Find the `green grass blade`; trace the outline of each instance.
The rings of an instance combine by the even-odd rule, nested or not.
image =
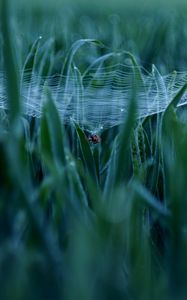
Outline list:
[[[95,180],[96,184],[98,184],[97,172],[96,170],[95,163],[91,148],[87,138],[85,134],[80,127],[76,124],[75,125],[80,144],[82,153],[87,170],[91,177]]]
[[[55,160],[59,162],[60,164],[65,165],[66,161],[65,146],[64,135],[62,123],[57,109],[55,105],[51,95],[48,89],[46,89],[46,93],[47,101],[45,105],[47,120],[49,128],[51,143],[53,153]]]
[[[134,191],[137,195],[139,200],[141,200],[152,209],[161,216],[166,217],[170,217],[171,215],[169,210],[156,198],[141,184],[135,181],[134,182],[130,184],[130,185]]]
[[[11,32],[12,28],[10,27],[9,18],[9,1],[7,0],[2,0],[0,4],[0,8],[1,24],[3,40],[3,49],[4,63],[5,73],[7,77],[7,82],[6,80],[7,85],[8,105],[11,125],[14,127],[15,123],[19,117],[19,116],[21,112],[21,106],[19,90],[19,86],[18,81],[19,83],[17,68],[15,60],[14,49],[11,38],[12,34]]]
[[[132,91],[132,95],[129,102],[129,106],[128,111],[125,122],[121,130],[119,137],[119,150],[116,163],[116,168],[115,179],[116,183],[119,183],[123,179],[127,180],[129,178],[130,166],[129,168],[130,160],[130,150],[131,136],[134,124],[135,124],[136,104],[136,95],[135,91],[136,90]]]

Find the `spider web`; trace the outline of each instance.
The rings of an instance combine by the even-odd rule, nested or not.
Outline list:
[[[46,99],[45,85],[47,86],[56,105],[63,122],[68,125],[73,120],[83,127],[93,129],[91,130],[109,128],[124,122],[133,90],[136,89],[137,118],[141,118],[164,111],[178,91],[187,81],[187,72],[176,72],[163,76],[158,71],[154,66],[151,73],[149,73],[139,67],[135,67],[131,65],[118,64],[108,67],[93,68],[80,75],[78,68],[73,68],[68,76],[63,76],[58,74],[46,77],[42,77],[35,73],[27,71],[22,77],[20,87],[20,91],[23,104],[23,113],[29,116],[40,118],[42,113],[43,104]],[[0,108],[7,109],[6,77],[3,72],[0,75]],[[179,105],[183,105],[187,103],[187,93],[185,93],[181,99]]]

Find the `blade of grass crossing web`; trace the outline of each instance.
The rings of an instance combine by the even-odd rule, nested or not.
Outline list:
[[[166,120],[169,115],[170,112],[173,108],[173,110],[176,109],[179,102],[186,91],[187,89],[187,84],[186,82],[174,97],[170,103],[167,107],[163,115],[163,122]]]
[[[68,52],[66,56],[62,67],[61,74],[62,76],[66,76],[65,88],[64,92],[65,96],[67,92],[68,91],[70,78],[72,68],[74,57],[79,49],[83,46],[87,44],[103,47],[103,44],[99,41],[95,39],[82,39],[77,41],[76,41]],[[58,91],[61,86],[62,82],[60,79],[59,81],[57,89]],[[56,99],[58,99],[58,93],[56,96]],[[67,99],[64,100],[68,101]]]
[[[144,83],[141,71],[134,57],[131,53],[127,52],[122,52],[130,58],[135,69],[134,72],[134,83],[135,88],[130,98],[129,103],[129,108],[124,125],[122,129],[118,139],[114,142],[112,153],[108,170],[108,174],[105,183],[104,194],[107,194],[107,191],[113,187],[115,183],[119,183],[123,177],[127,179],[129,174],[130,149],[131,137],[132,131],[135,123],[136,107],[136,94],[138,87],[138,82],[144,85]],[[119,151],[118,155],[115,154]],[[119,141],[119,146],[117,145]]]
[[[123,176],[122,174],[124,174],[124,178],[128,179],[129,171],[129,166],[128,159],[130,162],[130,150],[131,136],[133,128],[135,123],[136,111],[137,107],[136,98],[136,94],[138,90],[138,83],[140,82],[144,84],[144,83],[141,72],[136,61],[134,57],[131,53],[127,52],[125,52],[126,56],[127,54],[131,60],[134,67],[135,68],[134,72],[134,89],[129,100],[129,106],[128,111],[125,122],[119,137],[119,151],[118,158],[116,164],[116,180],[117,182],[121,180]],[[136,70],[138,70],[138,72],[135,71]]]
[[[40,44],[40,42],[42,38],[40,35],[34,42],[27,56],[24,64],[23,67],[21,75],[21,84],[23,84],[23,82],[24,76],[26,71],[33,72],[35,64],[36,57]]]
[[[144,85],[144,80],[142,74],[141,69],[138,64],[135,57],[129,52],[126,52],[125,50],[124,54],[125,54],[129,57],[131,61],[133,66],[137,72],[136,72],[134,76],[135,76],[135,78],[136,82],[140,82],[143,87]],[[138,84],[137,87],[138,89]]]
[[[29,101],[31,101],[32,97],[33,83],[34,81],[36,87],[39,86],[39,76],[37,82],[35,82],[35,77],[35,72],[37,68],[38,60],[37,62],[38,53],[40,46],[40,42],[42,38],[43,37],[39,36],[34,43],[32,47],[30,52],[27,57],[24,65],[21,77],[21,89],[23,85],[24,87],[24,80],[25,80],[24,76],[27,75],[27,81],[29,81],[30,85],[29,83],[27,94],[27,100],[26,107],[29,107]],[[28,71],[29,73],[26,72]]]
[[[119,183],[122,179],[126,179],[129,178],[130,168],[129,164],[130,160],[130,152],[131,136],[133,128],[135,123],[136,111],[136,90],[134,89],[130,98],[129,102],[129,106],[125,122],[119,135],[119,149],[117,157],[115,179],[116,183]]]
[[[166,151],[170,151],[167,153],[169,153],[168,158],[171,154],[171,159],[174,154],[173,151],[175,152],[177,147],[173,145],[175,145],[176,144],[172,142],[175,138],[177,143],[179,137],[180,139],[183,134],[183,132],[180,133],[179,129],[181,126],[180,122],[177,118],[176,110],[179,102],[186,91],[187,87],[187,82],[178,92],[168,106],[163,114],[161,127],[162,129],[161,133],[162,143],[162,151],[164,160],[165,162]],[[163,163],[163,175],[164,181],[165,195],[169,194],[168,193],[168,189],[170,185],[166,183],[168,183],[168,168],[167,164]],[[180,145],[178,150],[177,148],[177,152],[181,151],[180,147]],[[178,132],[178,136],[176,138],[176,131]],[[172,130],[171,132],[171,128],[172,126]]]
[[[156,121],[156,127],[154,132],[153,134],[152,125],[151,119],[150,117],[151,146],[152,155],[154,162],[154,166],[152,171],[149,177],[149,181],[150,189],[153,193],[157,193],[159,189],[158,185],[159,179],[160,175],[161,177],[162,170],[161,165],[162,167],[162,160],[163,160],[161,148],[161,117],[160,110],[159,101],[157,101],[157,105],[156,112],[157,110],[156,118],[155,123]],[[163,98],[163,102],[164,100],[167,104],[169,100],[168,101],[167,89],[164,81],[163,78],[155,66],[153,64],[152,69],[152,75],[155,79],[157,95],[156,93],[156,100],[161,98],[162,96]]]
[[[72,45],[72,46],[67,55],[65,59],[64,65],[63,66],[63,70],[62,74],[67,76],[69,75],[73,60],[75,55],[80,48],[86,44],[94,45],[97,46],[101,47],[105,46],[98,40],[94,39],[82,39],[77,41]]]
[[[65,165],[66,163],[65,144],[64,133],[62,123],[57,109],[51,95],[50,91],[46,88],[45,91],[47,99],[47,101],[45,105],[47,120],[50,134],[52,149],[54,157],[60,164]]]
[[[88,75],[89,77],[89,73],[92,72],[93,72],[93,67],[96,74],[97,72],[97,70],[104,62],[112,57],[114,57],[118,54],[111,52],[113,53],[109,53],[102,56],[98,58],[94,61],[93,62],[84,72],[82,76],[83,82],[84,80]],[[95,68],[98,64],[98,66],[95,71]]]
[[[82,79],[81,73],[80,72],[78,68],[74,65],[74,72],[76,80],[76,113],[76,118],[78,125],[79,123],[79,118],[81,122],[84,123],[85,119],[84,104],[83,102],[84,90]]]
[[[53,57],[54,53],[54,41],[51,37],[51,39],[47,40],[45,44],[42,46],[43,50],[41,54],[40,62],[39,63],[38,62],[39,66],[38,70],[39,69],[38,73],[41,77],[44,76],[48,76],[50,75],[51,61],[51,57]]]

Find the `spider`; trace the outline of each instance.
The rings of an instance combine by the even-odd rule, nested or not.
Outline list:
[[[88,141],[92,143],[93,144],[97,144],[101,142],[101,140],[100,136],[95,134],[91,134],[88,138]]]

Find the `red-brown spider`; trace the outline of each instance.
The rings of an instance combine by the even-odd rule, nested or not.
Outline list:
[[[88,141],[94,144],[97,144],[101,142],[101,140],[100,136],[96,135],[97,134],[93,134],[88,137]]]

